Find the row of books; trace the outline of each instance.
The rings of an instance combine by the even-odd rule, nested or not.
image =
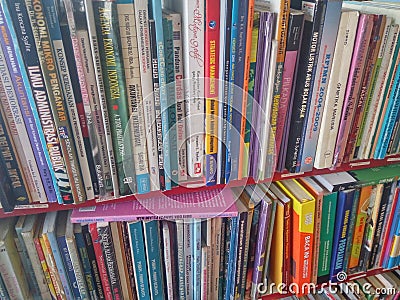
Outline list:
[[[400,166],[358,171],[334,177],[327,175],[321,177],[285,180],[268,185],[260,184],[239,188],[199,192],[191,194],[101,205],[93,207],[1,220],[0,253],[0,272],[3,284],[0,290],[14,299],[25,299],[31,291],[34,297],[78,299],[88,298],[123,299],[254,299],[268,292],[270,286],[280,287],[277,292],[289,292],[289,287],[293,284],[300,288],[308,284],[336,283],[345,280],[347,275],[377,269],[391,269],[400,265],[400,216],[399,185],[397,178]]]
[[[284,299],[288,300],[292,299],[307,300],[320,300],[327,299],[325,300],[353,299],[369,300],[378,299],[386,299],[395,300],[399,299],[400,294],[399,290],[400,284],[400,273],[398,269],[394,271],[356,279],[352,281],[335,286],[330,286],[322,288],[315,288],[313,293],[299,298],[292,296]]]

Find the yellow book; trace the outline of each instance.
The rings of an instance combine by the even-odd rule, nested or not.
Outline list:
[[[271,254],[270,276],[271,280],[278,286],[283,283],[283,263],[284,243],[284,206],[282,202],[277,201],[275,221],[274,225],[273,234],[272,238],[273,242],[271,246]]]

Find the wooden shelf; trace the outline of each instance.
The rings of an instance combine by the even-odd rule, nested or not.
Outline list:
[[[201,182],[197,182],[182,186],[175,187],[171,190],[162,192],[163,191],[156,191],[145,194],[128,195],[117,198],[112,198],[104,201],[94,200],[90,200],[80,204],[67,204],[69,205],[54,203],[36,204],[20,207],[16,207],[13,212],[5,213],[0,209],[0,218],[15,216],[44,213],[52,211],[67,210],[76,208],[92,206],[111,201],[115,202],[134,201],[138,199],[145,198],[155,197],[161,194],[168,195],[184,194],[198,191],[216,189],[221,189],[227,187],[234,187],[243,186],[257,183],[253,178],[243,178],[245,179],[232,181],[227,184],[220,184],[212,186],[206,186]],[[297,178],[323,174],[361,169],[384,166],[387,165],[400,163],[400,155],[396,155],[394,156],[389,156],[381,160],[362,160],[344,164],[337,168],[333,169],[315,169],[309,172],[301,173],[276,172],[272,179],[261,180],[260,183],[265,183],[293,178]]]

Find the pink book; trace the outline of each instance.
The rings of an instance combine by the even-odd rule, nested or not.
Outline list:
[[[334,158],[334,166],[340,166],[343,158],[346,147],[348,136],[351,128],[355,110],[355,105],[357,102],[361,86],[369,42],[373,26],[373,15],[361,14],[358,25],[356,39],[347,83],[345,96],[336,144]]]
[[[131,201],[116,203],[109,203],[97,206],[74,209],[71,216],[71,222],[75,223],[94,222],[131,221],[149,219],[166,219],[189,218],[233,217],[237,215],[237,210],[235,205],[236,199],[232,192],[229,188],[221,189],[169,196],[161,195],[157,197],[143,199],[135,201]]]

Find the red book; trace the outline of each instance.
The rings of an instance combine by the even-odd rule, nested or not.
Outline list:
[[[98,269],[99,267],[100,278],[102,283],[104,294],[106,300],[113,300],[113,296],[107,272],[107,267],[106,267],[102,249],[96,223],[92,223],[90,224],[89,225],[89,230],[92,238],[93,246],[97,261]]]
[[[206,113],[205,118],[205,145],[206,163],[205,167],[206,181],[206,185],[215,185],[217,181],[217,163],[218,141],[218,91],[219,57],[220,13],[220,1],[210,0],[206,0],[205,6],[206,8],[205,45],[204,44],[205,55],[205,96],[206,100],[205,109]]]

